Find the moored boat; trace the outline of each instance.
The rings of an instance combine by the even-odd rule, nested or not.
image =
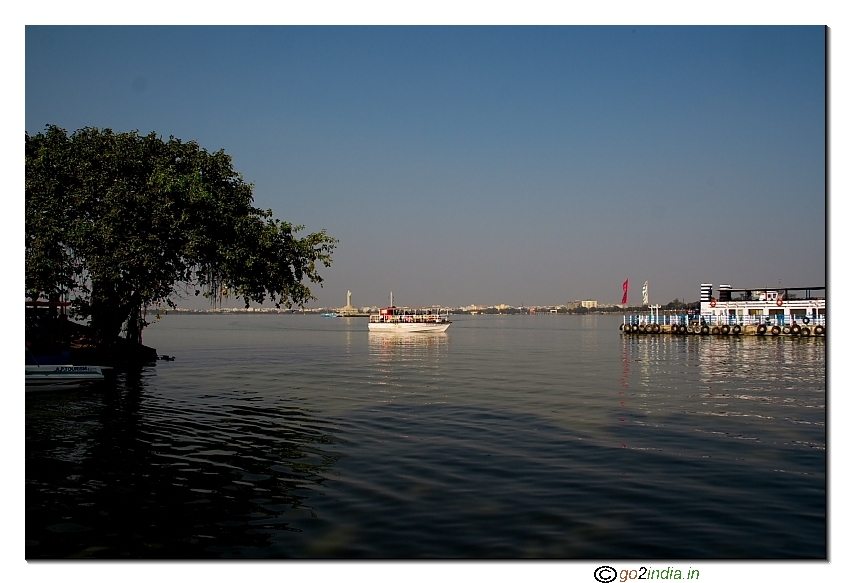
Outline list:
[[[660,314],[660,305],[649,306],[649,314],[624,315],[620,330],[627,334],[667,334],[728,335],[826,337],[826,288],[822,286],[795,288],[748,288],[734,289],[729,285],[721,285],[715,290],[713,284],[701,284],[699,309],[690,309],[687,313],[673,314]]]
[[[799,324],[814,326],[826,326],[826,287],[788,288],[758,288],[734,289],[729,285],[719,285],[715,293],[713,284],[702,284],[700,300],[700,317],[710,324],[717,322],[730,325],[759,324],[781,326]]]
[[[26,370],[25,377],[25,384],[26,392],[45,391],[51,390],[80,388],[104,380],[104,367],[96,366],[50,365],[25,365]]]

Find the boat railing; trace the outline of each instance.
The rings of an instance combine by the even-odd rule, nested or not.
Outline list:
[[[449,321],[448,315],[448,311],[440,310],[440,311],[398,310],[402,313],[395,313],[391,315],[382,314],[378,315],[370,315],[370,323],[444,323]]]
[[[652,324],[666,325],[699,324],[704,323],[709,326],[718,325],[777,325],[781,326],[794,324],[811,326],[826,325],[826,317],[822,315],[746,315],[742,316],[730,315],[704,315],[696,314],[656,315],[625,315],[622,323],[631,325]]]

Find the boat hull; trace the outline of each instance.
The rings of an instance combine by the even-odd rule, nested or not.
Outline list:
[[[34,392],[81,388],[104,380],[104,375],[101,367],[93,366],[72,366],[68,365],[54,366],[34,366],[26,365],[25,388],[26,393]]]
[[[434,333],[445,332],[452,322],[431,323],[427,322],[401,322],[397,323],[379,322],[369,322],[368,326],[369,332],[386,332],[405,333],[409,332],[424,333]]]

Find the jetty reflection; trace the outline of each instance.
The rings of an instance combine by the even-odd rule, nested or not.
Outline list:
[[[812,387],[811,379],[824,376],[826,351],[822,339],[784,338],[748,338],[716,336],[631,336],[623,338],[621,389],[630,389],[638,410],[646,413],[679,408],[680,414],[732,418],[779,418],[791,423],[807,415],[803,410],[822,410],[825,379],[822,387]],[[805,422],[814,426],[822,426],[823,422],[819,420]],[[739,426],[725,429],[736,434],[742,430]],[[773,431],[783,432],[785,427]],[[814,440],[821,447],[819,438]]]
[[[822,338],[750,338],[715,336],[622,336],[622,358],[625,378],[630,375],[630,362],[639,363],[638,368],[647,378],[654,363],[686,355],[685,366],[698,368],[703,382],[710,382],[718,377],[759,375],[764,380],[777,379],[790,369],[813,368],[824,369],[826,353]]]

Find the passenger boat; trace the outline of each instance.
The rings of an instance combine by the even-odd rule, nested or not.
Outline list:
[[[826,337],[826,289],[823,285],[800,288],[746,288],[734,289],[729,285],[720,285],[716,290],[712,284],[706,283],[701,285],[699,309],[677,314],[660,314],[660,305],[649,306],[649,314],[624,315],[623,322],[620,328],[624,333],[654,333],[717,335],[732,335]]]
[[[368,327],[369,331],[380,332],[445,332],[451,323],[448,310],[442,309],[419,309],[401,308],[391,305],[389,307],[381,308],[378,315],[370,315]],[[392,293],[390,302],[392,305]]]
[[[26,370],[25,377],[25,387],[27,392],[80,388],[104,380],[104,367],[96,366],[50,365],[25,365]]]
[[[715,290],[712,284],[701,284],[700,303],[700,317],[710,324],[717,322],[723,324],[785,325],[804,324],[814,327],[826,325],[826,308],[825,287],[787,288],[760,288],[734,289],[729,285],[721,285]]]

